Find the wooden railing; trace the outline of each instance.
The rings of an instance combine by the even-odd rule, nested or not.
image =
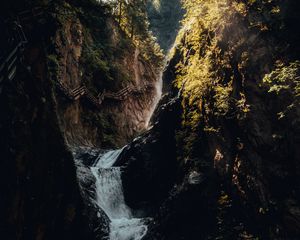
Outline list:
[[[17,71],[17,68],[19,64],[22,60],[22,53],[24,49],[25,44],[27,43],[27,39],[22,29],[21,25],[16,22],[15,21],[15,26],[13,30],[14,40],[14,46],[7,54],[7,55],[2,57],[3,59],[1,63],[0,61],[0,83],[7,79],[10,81],[14,79],[16,75]]]
[[[24,49],[26,43],[28,42],[26,36],[20,23],[23,23],[34,18],[41,18],[44,14],[44,9],[39,7],[29,10],[18,13],[18,20],[14,21],[12,26],[9,28],[12,30],[9,35],[13,40],[13,48],[8,52],[6,56],[1,56],[2,60],[0,63],[0,83],[7,79],[11,81],[15,78],[17,71],[18,66],[22,59],[22,53]]]
[[[1,64],[0,69],[0,82],[1,82],[6,79],[10,80],[10,81],[14,79],[16,75],[18,62],[19,59],[20,49],[21,44],[18,44],[9,54],[6,58]]]
[[[111,99],[115,100],[122,101],[129,97],[130,95],[143,92],[148,90],[149,89],[153,88],[153,84],[146,84],[142,87],[140,88],[132,86],[127,86],[117,92],[108,92],[104,91],[99,93],[96,98],[85,86],[76,87],[78,88],[71,89],[67,87],[61,82],[59,81],[57,85],[63,94],[70,100],[74,101],[78,100],[82,97],[86,97],[87,100],[99,109],[101,105],[105,99]]]
[[[30,10],[23,11],[18,14],[18,22],[15,22],[14,36],[17,41],[15,46],[4,59],[0,64],[0,84],[3,80],[7,79],[11,81],[15,78],[17,71],[18,64],[21,62],[22,56],[22,51],[24,50],[24,46],[27,42],[27,39],[20,24],[21,21],[23,25],[24,24],[35,19],[39,21],[44,19],[45,10],[41,7],[37,7]],[[130,95],[140,93],[148,90],[149,89],[153,88],[153,84],[145,84],[143,87],[127,86],[120,90],[116,92],[108,92],[105,90],[99,93],[96,97],[84,86],[77,87],[73,89],[71,89],[65,85],[60,81],[56,82],[58,87],[65,96],[70,100],[74,101],[78,100],[82,97],[84,97],[91,103],[99,109],[105,99],[111,99],[115,100],[122,101],[129,97]]]

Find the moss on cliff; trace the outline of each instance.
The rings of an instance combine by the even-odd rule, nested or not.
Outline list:
[[[85,209],[77,183],[75,166],[72,156],[67,147],[59,125],[55,102],[53,98],[54,88],[54,83],[47,71],[48,67],[52,67],[57,70],[57,61],[55,57],[45,55],[43,44],[49,44],[43,37],[49,39],[53,32],[49,31],[45,34],[42,30],[40,35],[31,35],[31,41],[27,47],[22,64],[28,64],[31,69],[19,65],[16,78],[11,81],[4,80],[1,84],[3,84],[3,90],[0,94],[1,104],[0,138],[2,156],[1,161],[1,167],[4,171],[1,175],[1,187],[3,191],[0,202],[1,208],[0,224],[1,238],[7,239],[92,239],[94,234],[86,222],[88,218],[85,214]]]
[[[52,2],[51,7],[51,16],[57,27],[56,35],[53,39],[54,48],[48,48],[49,64],[54,66],[50,68],[52,79],[61,81],[72,89],[84,84],[95,97],[103,91],[116,92],[128,85],[140,87],[145,84],[155,84],[162,61],[163,56],[160,49],[149,31],[145,19],[140,20],[144,23],[134,31],[134,37],[127,32],[129,13],[123,12],[124,24],[117,21],[113,8],[110,4],[93,1],[69,1],[65,2]],[[152,102],[154,91],[144,91],[139,99],[135,95],[124,101],[106,101],[102,104],[101,109],[96,109],[83,99],[78,103],[73,104],[58,97],[60,114],[65,116],[61,118],[61,122],[66,128],[66,135],[73,139],[76,134],[84,142],[83,138],[103,147],[119,146],[124,144],[142,130],[142,120],[139,114],[145,114]],[[120,105],[133,112],[130,117],[120,117],[119,115],[130,114],[119,110]],[[133,10],[127,6],[126,11]],[[79,131],[71,133],[75,128]]]
[[[180,27],[180,22],[183,17],[184,13],[184,9],[182,7],[180,0],[152,0],[147,2],[147,8],[148,16],[150,24],[150,28],[155,36],[162,49],[167,53],[173,44],[175,40],[177,34]]]
[[[282,1],[278,0],[264,1],[257,0],[245,1],[199,1],[182,1],[187,12],[183,23],[183,27],[177,38],[177,44],[173,51],[174,59],[177,59],[174,84],[177,89],[181,89],[182,103],[183,110],[181,128],[177,130],[178,160],[188,165],[196,159],[201,162],[204,158],[212,161],[226,189],[230,189],[230,197],[234,200],[235,208],[247,212],[248,217],[239,219],[253,235],[264,239],[287,238],[293,238],[299,234],[299,223],[292,230],[289,226],[290,207],[286,203],[299,197],[298,182],[294,180],[299,176],[298,168],[299,155],[296,147],[299,137],[299,62],[298,43],[299,33],[294,24],[300,19],[293,14],[300,6],[293,1]],[[281,186],[276,189],[272,186],[279,181]],[[292,218],[299,218],[295,212]],[[260,225],[255,226],[253,219]]]
[[[248,95],[244,88],[248,85],[255,84],[259,87],[264,77],[275,65],[275,61],[287,54],[287,50],[278,47],[290,43],[277,37],[289,27],[284,25],[284,17],[288,16],[283,11],[284,7],[281,1],[206,1],[197,1],[191,2],[183,2],[187,12],[184,21],[184,26],[177,38],[177,48],[182,60],[177,65],[176,86],[183,89],[183,105],[186,112],[183,117],[183,123],[194,128],[201,122],[205,125],[210,124],[205,119],[204,115],[229,118],[245,119],[251,110],[251,105],[247,99]],[[297,93],[295,89],[297,84],[297,70],[292,62],[289,68],[282,69],[281,77],[291,79],[290,84],[286,83],[284,88],[290,89],[295,97]],[[266,76],[264,81],[271,84],[270,78],[280,78],[278,71]],[[270,91],[283,87],[275,83],[276,79]]]

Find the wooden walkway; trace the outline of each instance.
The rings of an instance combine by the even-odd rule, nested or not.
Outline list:
[[[27,39],[20,24],[16,22],[14,22],[13,37],[14,40],[12,44],[13,48],[9,50],[7,54],[3,56],[1,56],[2,59],[0,63],[0,83],[1,83],[5,80],[7,80],[12,81],[15,77],[17,73],[17,69],[22,60],[23,53]]]
[[[116,92],[108,92],[105,90],[101,92],[96,96],[93,95],[85,86],[81,86],[73,89],[71,89],[67,87],[60,81],[58,81],[57,84],[58,87],[61,91],[69,100],[74,101],[78,100],[84,97],[97,108],[100,108],[104,100],[109,99],[114,100],[123,101],[133,94],[139,94],[154,88],[152,84],[146,84],[141,88],[136,87],[132,86],[127,86],[120,90]]]
[[[2,60],[0,63],[0,84],[6,80],[12,81],[16,76],[18,67],[22,62],[23,57],[23,53],[27,39],[20,23],[25,25],[33,21],[42,22],[44,18],[45,10],[41,8],[37,7],[32,9],[21,12],[18,15],[18,20],[14,22],[13,37],[15,44],[12,50],[10,50],[7,56],[2,56]],[[73,89],[71,89],[65,85],[62,81],[57,81],[57,85],[60,90],[68,99],[72,101],[76,101],[84,97],[97,108],[100,108],[104,100],[109,99],[115,100],[122,101],[126,99],[130,96],[134,94],[139,94],[149,90],[154,89],[153,84],[145,84],[141,87],[127,86],[120,90],[116,92],[109,92],[105,90],[101,92],[96,96],[95,96],[84,86],[77,87]]]
[[[23,11],[18,13],[16,21],[7,21],[7,23],[10,22],[13,24],[10,30],[12,30],[9,37],[13,39],[12,49],[9,49],[9,51],[6,55],[1,56],[0,69],[0,84],[5,80],[12,81],[16,76],[18,67],[21,63],[23,58],[23,53],[25,46],[28,41],[23,29],[22,25],[25,25],[32,22],[34,20],[40,23],[44,22],[45,9],[40,7],[36,7],[29,10]]]

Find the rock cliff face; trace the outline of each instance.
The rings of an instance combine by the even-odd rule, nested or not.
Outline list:
[[[151,129],[145,130],[161,87],[158,83],[157,64],[146,57],[145,50],[117,24],[107,6],[91,1],[52,1],[47,7],[47,14],[41,19],[24,24],[28,42],[15,79],[2,81],[0,88],[1,119],[0,123],[2,156],[0,164],[3,170],[0,181],[1,189],[5,194],[0,198],[0,230],[2,239],[103,239],[107,237],[108,220],[101,210],[96,208],[91,202],[95,194],[92,190],[95,180],[88,169],[98,156],[101,148],[123,145],[139,133],[144,132],[128,145],[117,160],[116,165],[121,166],[125,200],[136,216],[150,216],[148,231],[143,240],[254,239],[272,239],[295,240],[300,238],[300,212],[299,117],[299,46],[300,34],[298,28],[300,4],[295,0],[241,0],[182,1],[186,11],[182,29],[178,34],[173,53],[163,77],[168,93],[162,100],[152,119],[153,125]],[[83,85],[95,96],[96,104],[84,96],[76,100],[68,98],[62,87],[72,90]],[[127,86],[139,89],[122,100],[106,98],[98,105],[102,92],[117,92]],[[74,155],[80,179],[76,178]]]
[[[39,5],[37,12],[27,12],[26,21],[19,20],[28,39],[25,51],[20,54],[17,76],[11,81],[1,79],[1,119],[0,123],[2,156],[0,163],[3,170],[1,177],[1,186],[4,192],[0,199],[0,230],[2,239],[103,239],[108,232],[107,228],[108,224],[106,216],[98,216],[98,210],[87,201],[89,196],[85,195],[83,185],[79,186],[73,157],[69,149],[72,145],[94,145],[104,147],[120,146],[145,129],[153,107],[159,92],[157,65],[144,58],[143,51],[133,41],[120,30],[106,7],[91,1],[87,2],[75,1],[63,2],[59,1],[43,2],[41,6],[36,2],[25,4],[15,1],[15,6],[0,17],[14,25],[9,17],[14,16],[20,11]],[[71,90],[82,85],[86,86],[95,97],[101,91],[116,92],[128,85],[141,90],[122,101],[105,99],[100,109],[95,107],[85,98],[75,101],[70,100],[61,92],[58,81]],[[14,40],[2,37],[1,43],[9,52]],[[88,179],[87,184],[92,183],[94,179]],[[5,29],[10,27],[4,24]],[[146,91],[143,85],[147,85]]]
[[[173,84],[169,88],[176,92],[180,89],[180,98],[176,100],[179,107],[174,115],[164,106],[159,110],[166,115],[170,114],[168,127],[160,128],[155,127],[131,145],[123,161],[128,163],[124,175],[125,190],[128,203],[138,210],[144,205],[147,210],[147,203],[156,209],[149,209],[155,217],[154,223],[146,239],[299,239],[299,153],[297,149],[299,142],[299,101],[297,95],[299,72],[299,32],[293,24],[299,20],[295,13],[300,5],[294,1],[200,1],[194,4],[186,2],[187,13],[182,30],[179,34],[173,57],[165,74],[165,80]],[[172,131],[171,139],[161,137]],[[179,125],[172,125],[173,121],[179,121]],[[142,169],[142,174],[137,173],[137,169]],[[147,190],[141,191],[143,184]],[[151,181],[155,184],[156,188],[151,186]],[[164,150],[157,151],[162,145]],[[140,200],[133,202],[133,198]]]
[[[149,119],[160,96],[161,87],[158,70],[153,63],[145,60],[140,52],[139,47],[134,45],[118,28],[116,22],[109,16],[105,16],[105,10],[100,8],[97,10],[102,11],[103,18],[99,13],[97,21],[91,23],[86,21],[88,14],[95,15],[95,11],[83,9],[81,13],[77,13],[75,8],[70,5],[65,5],[64,9],[59,8],[55,14],[60,27],[57,32],[53,41],[56,48],[51,57],[55,59],[56,69],[55,81],[60,81],[71,90],[84,85],[96,96],[103,91],[117,92],[127,86],[131,86],[141,90],[146,84],[149,88],[136,94],[132,94],[122,101],[105,99],[99,109],[88,106],[83,100],[67,103],[63,99],[60,94],[56,94],[60,119],[67,141],[71,144],[75,144],[111,146],[122,146],[142,131],[147,128]],[[99,68],[94,72],[90,72],[87,68],[93,68],[92,64]],[[97,44],[105,44],[109,45],[97,48]],[[96,30],[96,34],[91,32]]]
[[[6,80],[2,82],[1,101],[1,122],[0,126],[1,136],[1,167],[3,171],[1,175],[1,188],[4,194],[1,194],[0,209],[1,214],[0,225],[1,238],[9,240],[18,239],[90,239],[94,235],[86,222],[85,209],[78,189],[73,159],[65,144],[65,141],[60,129],[53,97],[54,87],[50,81],[47,69],[47,63],[43,43],[47,44],[42,37],[48,38],[54,32],[49,27],[46,32],[40,27],[39,34],[26,30],[30,37],[24,56],[23,67],[18,68],[17,77],[11,81]]]

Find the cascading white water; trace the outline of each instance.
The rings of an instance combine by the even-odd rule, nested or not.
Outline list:
[[[155,90],[156,92],[154,96],[152,105],[148,113],[145,117],[145,127],[146,129],[149,128],[150,121],[153,114],[158,104],[160,99],[161,99],[162,94],[163,80],[162,81],[163,76],[163,72],[161,72],[158,76],[157,80],[155,84]]]
[[[96,203],[107,215],[111,221],[110,226],[110,240],[140,240],[146,235],[147,229],[144,219],[134,218],[130,208],[125,204],[121,176],[121,171],[120,167],[113,167],[113,166],[123,149],[113,150],[101,155],[97,158],[96,163],[91,168],[91,170],[96,179]]]

